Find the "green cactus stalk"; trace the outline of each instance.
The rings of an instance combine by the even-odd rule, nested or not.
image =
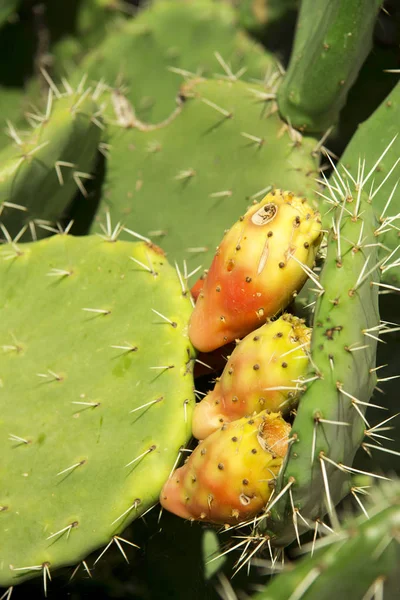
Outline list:
[[[261,592],[253,596],[253,600],[334,600],[339,597],[357,600],[370,597],[396,597],[385,593],[390,581],[395,584],[392,588],[393,594],[397,593],[398,567],[400,559],[400,481],[396,480],[372,490],[372,497],[364,509],[365,514],[360,514],[358,518],[348,518],[344,524],[333,533],[311,545],[312,554],[295,563],[291,564]]]
[[[345,104],[348,92],[354,82],[363,63],[372,47],[372,36],[376,18],[383,0],[302,0],[293,52],[287,72],[278,93],[278,101],[281,114],[294,127],[302,131],[313,132],[323,132],[336,123],[340,111]]]
[[[8,132],[13,141],[0,152],[0,219],[3,235],[8,242],[16,236],[20,239],[36,239],[49,234],[48,228],[63,217],[66,209],[79,189],[83,196],[87,196],[85,185],[88,179],[92,179],[91,173],[100,142],[103,125],[99,109],[92,96],[93,92],[90,88],[73,91],[70,87],[64,95],[51,83],[54,88],[49,90],[47,106],[45,114],[33,113],[29,115],[33,129],[28,135],[18,132],[10,122]]]
[[[314,527],[328,513],[331,521],[335,522],[335,505],[350,491],[350,477],[354,456],[370,427],[365,412],[376,384],[375,364],[376,358],[376,332],[381,328],[378,307],[378,293],[380,277],[375,233],[377,226],[373,208],[365,188],[374,170],[367,173],[360,168],[357,180],[335,171],[335,183],[328,184],[333,212],[324,266],[319,279],[312,275],[318,292],[315,309],[311,347],[311,372],[304,382],[305,391],[300,400],[291,435],[292,440],[287,461],[279,478],[273,503],[266,507],[266,514],[271,513],[266,525],[276,544],[283,546],[305,529]]]
[[[388,284],[398,285],[400,281],[398,218],[400,207],[399,193],[397,189],[397,183],[393,186],[391,175],[399,161],[400,149],[399,125],[400,121],[400,83],[397,83],[385,100],[365,122],[360,125],[341,158],[340,164],[352,172],[356,169],[359,160],[366,160],[368,164],[377,163],[371,183],[371,194],[377,218],[380,224],[377,234],[377,239],[383,245],[380,249],[380,258],[387,257],[390,250],[390,258],[382,263],[381,267],[382,281]],[[388,220],[388,215],[393,215],[392,219]]]

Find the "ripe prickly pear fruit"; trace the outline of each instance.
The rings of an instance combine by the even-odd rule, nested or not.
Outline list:
[[[249,417],[263,410],[289,412],[293,406],[301,389],[301,377],[307,374],[309,365],[307,360],[311,337],[311,329],[306,327],[303,320],[289,314],[285,314],[275,321],[268,322],[242,340],[231,354],[220,378],[216,383],[214,389],[197,404],[194,412],[192,426],[193,435],[199,439],[204,439],[222,425],[245,416]]]
[[[275,190],[266,195],[262,201],[252,206],[226,234],[217,251],[198,297],[190,322],[189,333],[193,345],[199,350],[205,352],[211,351],[237,338],[241,338],[264,323],[266,319],[283,310],[304,284],[307,277],[304,266],[312,267],[321,239],[321,216],[309,206],[305,198],[298,197],[290,192]]]
[[[272,492],[275,480],[287,451],[290,425],[284,421],[279,413],[270,413],[264,411],[250,419],[243,418],[223,426],[200,443],[183,466],[176,470],[164,486],[160,496],[162,506],[182,518],[209,521],[216,523],[236,523],[253,516],[260,512],[267,502]]]

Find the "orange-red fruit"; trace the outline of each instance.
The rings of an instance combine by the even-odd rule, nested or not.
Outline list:
[[[290,425],[284,421],[279,413],[270,413],[265,411],[250,419],[242,418],[220,428],[199,444],[183,466],[176,470],[164,486],[160,496],[160,502],[164,508],[185,519],[203,520],[218,523],[236,523],[252,517],[259,513],[268,501],[274,487],[275,480],[287,451]]]
[[[308,372],[308,354],[311,337],[311,329],[305,326],[304,321],[290,314],[285,314],[275,321],[266,323],[243,339],[236,347],[229,358],[220,379],[216,383],[214,389],[205,396],[195,407],[192,424],[193,435],[198,439],[204,439],[223,424],[245,416],[251,416],[265,409],[287,413],[294,406],[301,388],[301,378]]]
[[[189,336],[194,346],[200,351],[209,352],[231,341],[244,336],[264,323],[267,319],[285,308],[303,285],[307,278],[304,267],[312,267],[321,239],[321,216],[309,206],[305,198],[296,197],[293,193],[277,190],[270,193],[260,202],[251,207],[241,219],[227,232],[218,249],[198,297],[189,325]]]

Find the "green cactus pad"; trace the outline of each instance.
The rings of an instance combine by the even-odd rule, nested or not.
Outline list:
[[[85,185],[90,175],[100,139],[102,125],[98,107],[90,94],[90,90],[73,92],[63,95],[54,88],[58,97],[54,98],[51,90],[45,114],[31,114],[30,119],[37,125],[29,134],[16,132],[11,124],[9,132],[14,141],[0,151],[0,221],[8,232],[1,231],[7,241],[17,235],[25,225],[27,229],[24,239],[38,238],[48,234],[48,230],[36,226],[48,222],[54,222],[61,218],[66,208],[79,189],[85,194]]]
[[[339,113],[346,101],[347,94],[372,46],[372,34],[377,15],[382,2],[378,0],[354,0],[350,3],[346,0],[303,0],[300,11],[294,48],[286,76],[279,90],[278,98],[281,114],[295,127],[305,131],[323,132],[337,121]]]
[[[253,600],[285,600],[292,598],[307,600],[335,600],[339,597],[358,599],[372,597],[370,594],[375,590],[375,597],[395,598],[398,592],[398,567],[400,559],[399,531],[400,527],[400,482],[397,480],[372,491],[373,501],[369,500],[366,507],[367,515],[361,515],[357,518],[347,519],[343,526],[328,537],[321,540],[320,549],[317,541],[315,554],[293,564],[260,593],[253,597]],[[393,596],[388,589],[389,577],[395,585],[392,587]]]
[[[90,80],[102,80],[123,90],[139,118],[148,122],[157,123],[168,117],[176,107],[176,97],[186,72],[212,77],[214,73],[229,75],[214,56],[217,51],[232,70],[232,77],[243,67],[246,79],[255,78],[263,80],[267,70],[276,65],[276,60],[236,27],[234,10],[227,5],[204,0],[189,3],[172,0],[162,0],[142,11],[137,18],[128,22],[119,30],[109,35],[102,44],[86,57],[80,67],[80,73],[87,73]]]
[[[238,81],[232,82],[219,80],[194,83],[183,90],[187,98],[179,114],[165,126],[157,128],[130,129],[112,128],[110,155],[105,190],[99,212],[101,220],[105,211],[110,211],[113,220],[121,221],[127,227],[160,241],[170,258],[188,260],[190,264],[208,266],[226,227],[230,226],[255,199],[259,200],[274,186],[314,199],[315,178],[318,172],[318,158],[313,152],[316,141],[296,134],[295,140],[290,136],[294,133],[280,120],[273,103],[263,87]],[[97,231],[98,227],[95,222],[92,230]]]
[[[360,125],[341,158],[341,164],[353,172],[357,169],[359,157],[371,165],[377,163],[373,178],[372,194],[376,189],[376,195],[373,200],[377,218],[382,221],[389,215],[397,215],[400,211],[400,198],[398,190],[394,193],[390,204],[385,207],[394,188],[394,178],[389,176],[392,167],[396,165],[400,155],[400,138],[399,134],[400,114],[400,83],[398,83],[374,113],[365,122]],[[399,240],[398,219],[394,219],[392,223],[381,227],[377,238],[386,248],[381,248],[380,253],[381,257],[387,255],[387,249],[394,252],[392,259],[382,266],[382,280],[390,284],[398,284],[400,280],[400,265],[393,266],[399,258]],[[394,172],[394,176],[399,172],[399,168]],[[387,146],[392,142],[389,149]]]
[[[190,423],[194,398],[192,373],[193,353],[187,334],[187,322],[192,309],[190,298],[176,272],[167,262],[161,250],[145,242],[108,241],[95,236],[83,238],[59,235],[39,242],[3,247],[0,259],[0,312],[1,316],[0,419],[0,586],[14,585],[25,579],[84,559],[90,552],[107,543],[131,521],[157,502],[160,490],[171,472],[181,447],[190,438]]]
[[[282,545],[294,538],[296,531],[303,531],[306,522],[312,530],[319,519],[323,519],[327,512],[334,521],[334,506],[350,491],[350,476],[354,456],[360,445],[369,426],[364,415],[376,383],[375,369],[377,336],[380,326],[378,306],[379,272],[375,238],[376,222],[373,209],[361,182],[361,173],[357,185],[339,175],[346,188],[345,193],[332,189],[332,203],[336,210],[331,214],[332,224],[327,243],[327,255],[319,281],[314,279],[319,290],[315,308],[311,346],[311,371],[304,384],[305,392],[300,399],[292,430],[293,440],[288,453],[287,462],[280,476],[276,493],[282,492],[282,497],[272,509],[272,520],[267,526],[277,533],[276,543]]]

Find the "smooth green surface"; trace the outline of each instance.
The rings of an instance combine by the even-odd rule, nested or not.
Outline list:
[[[169,125],[153,130],[145,131],[117,128],[112,129],[110,142],[111,146],[103,197],[98,214],[102,220],[105,211],[109,210],[114,221],[118,221],[161,244],[171,260],[187,260],[193,268],[200,264],[205,268],[209,265],[226,228],[230,227],[255,199],[260,200],[273,185],[314,200],[315,178],[318,173],[318,158],[312,154],[316,141],[305,137],[298,143],[294,143],[286,125],[280,120],[271,102],[259,101],[265,88],[240,82],[214,81],[199,82],[190,90],[180,113]],[[91,231],[99,230],[95,222]]]
[[[20,244],[17,256],[14,247],[3,246],[0,259],[0,456],[0,585],[13,585],[27,577],[42,574],[42,564],[48,562],[50,571],[60,566],[77,563],[98,547],[106,544],[131,521],[157,502],[159,493],[177,458],[179,449],[190,436],[191,409],[193,404],[192,349],[187,334],[187,322],[192,309],[189,296],[184,295],[175,269],[169,266],[164,256],[143,242],[108,242],[97,237],[75,238],[63,235],[31,244]],[[153,268],[156,275],[133,261],[130,257]],[[152,308],[172,320],[176,327],[154,313]],[[38,565],[38,570],[15,571],[9,565],[17,569]],[[159,398],[157,403],[129,412]],[[142,456],[128,467],[124,466]]]
[[[288,69],[278,94],[279,109],[283,117],[295,127],[309,132],[323,132],[336,123],[340,111],[346,102],[347,94],[371,48],[373,31],[381,0],[303,0],[300,11],[294,47]]]

